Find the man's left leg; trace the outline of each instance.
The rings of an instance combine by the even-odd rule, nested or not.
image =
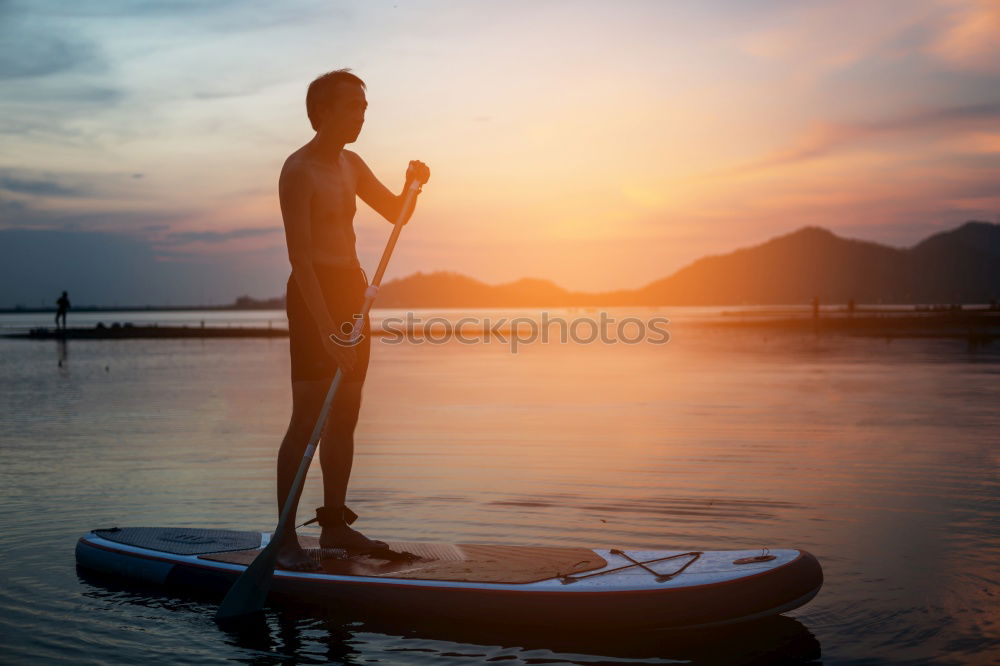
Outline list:
[[[355,549],[373,549],[386,547],[386,543],[370,539],[350,527],[345,505],[347,488],[353,464],[354,444],[354,432],[360,410],[363,386],[363,380],[342,383],[332,404],[321,442],[320,455],[324,486],[324,507],[318,511],[322,532],[320,543],[321,547],[341,547]]]
[[[346,494],[353,463],[354,441],[354,433],[360,410],[364,382],[352,381],[342,383],[332,404],[322,438],[320,456],[324,482],[324,502],[327,507],[344,506],[346,499]]]

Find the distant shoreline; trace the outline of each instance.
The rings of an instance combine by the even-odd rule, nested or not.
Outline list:
[[[701,258],[666,277],[638,287],[598,291],[578,291],[565,288],[547,279],[527,277],[492,285],[463,274],[445,270],[419,272],[387,281],[379,287],[378,307],[396,309],[486,309],[600,307],[720,307],[731,308],[809,304],[818,300],[821,306],[899,304],[950,306],[1000,302],[1000,223],[969,221],[959,227],[933,234],[908,249],[840,237],[820,227],[804,227],[759,244]],[[93,299],[116,303],[148,298],[154,293],[173,302],[196,296],[186,291],[121,290],[119,283],[99,284],[83,273],[77,280],[66,280],[71,300],[89,305],[72,308],[77,312],[104,312],[251,311],[284,309],[284,293],[264,298],[241,295],[228,304],[115,306],[95,305]],[[27,286],[39,281],[30,275],[18,276],[23,282],[9,284],[2,297],[11,307],[0,308],[0,314],[54,313],[58,281],[47,275],[45,292]],[[216,292],[207,298],[225,297]],[[281,289],[277,282],[267,289]]]
[[[423,304],[410,306],[392,305],[375,305],[372,309],[415,310],[476,310],[480,309],[497,310],[544,310],[548,309],[563,310],[610,308],[719,308],[719,315],[740,316],[758,313],[760,308],[810,308],[809,302],[790,303],[698,304],[661,304],[657,305],[637,304],[617,304],[557,305],[540,306],[535,304],[473,305],[464,306]],[[72,307],[69,313],[123,313],[146,312],[203,312],[222,311],[243,312],[285,310],[284,303],[251,306],[234,304],[224,305],[182,306],[96,306]],[[912,312],[942,312],[995,310],[998,306],[988,303],[856,303],[857,312],[869,314]],[[17,314],[55,314],[56,307],[34,308],[0,308],[0,315]],[[820,311],[825,314],[845,311],[847,304],[823,302]]]
[[[802,308],[798,312],[780,311],[726,311],[719,313],[722,319],[688,322],[696,326],[727,330],[821,334],[840,334],[865,337],[902,338],[941,338],[966,339],[972,344],[989,344],[1000,338],[1000,309],[913,310],[832,310],[813,314]],[[61,330],[44,327],[34,327],[28,331],[0,334],[0,338],[39,339],[217,338],[288,337],[288,328],[269,326],[205,326],[205,321],[196,326],[116,323],[109,326],[99,323],[92,327],[75,327]],[[407,327],[406,335],[421,337],[443,333],[449,338],[455,331],[445,322]],[[513,335],[515,327],[525,324],[517,319],[508,322],[503,318],[498,326],[486,325],[490,334]],[[378,337],[389,334],[387,330],[373,328],[371,335]],[[472,331],[466,325],[462,334],[484,334],[486,329]]]
[[[236,305],[170,306],[97,306],[70,307],[69,313],[93,313],[150,312],[218,311],[249,311],[282,310],[286,306],[282,303],[274,305],[246,306]],[[56,312],[56,307],[34,308],[0,308],[0,314],[52,314]]]

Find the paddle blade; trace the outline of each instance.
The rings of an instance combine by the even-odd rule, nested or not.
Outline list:
[[[281,545],[281,539],[275,536],[236,581],[226,595],[215,616],[216,621],[222,621],[253,613],[262,610],[272,581],[277,558]]]

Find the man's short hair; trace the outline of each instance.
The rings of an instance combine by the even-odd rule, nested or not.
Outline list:
[[[344,82],[358,84],[364,89],[366,84],[358,77],[345,68],[325,73],[313,80],[308,88],[306,98],[307,114],[313,129],[318,131],[321,112],[323,108],[329,106],[335,101],[339,84]]]

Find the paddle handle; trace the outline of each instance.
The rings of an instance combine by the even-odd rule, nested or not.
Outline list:
[[[333,401],[343,380],[343,371],[339,366],[326,394],[320,413],[281,512],[275,531],[274,538],[281,538],[287,528],[288,523],[296,509],[304,486],[304,481],[323,431]],[[352,346],[356,343],[362,332],[367,317],[376,297],[385,271],[407,216],[415,204],[415,199],[421,188],[421,181],[412,180],[406,190],[403,204],[380,260],[378,267],[365,293],[365,299],[359,316],[355,318],[350,339]]]

